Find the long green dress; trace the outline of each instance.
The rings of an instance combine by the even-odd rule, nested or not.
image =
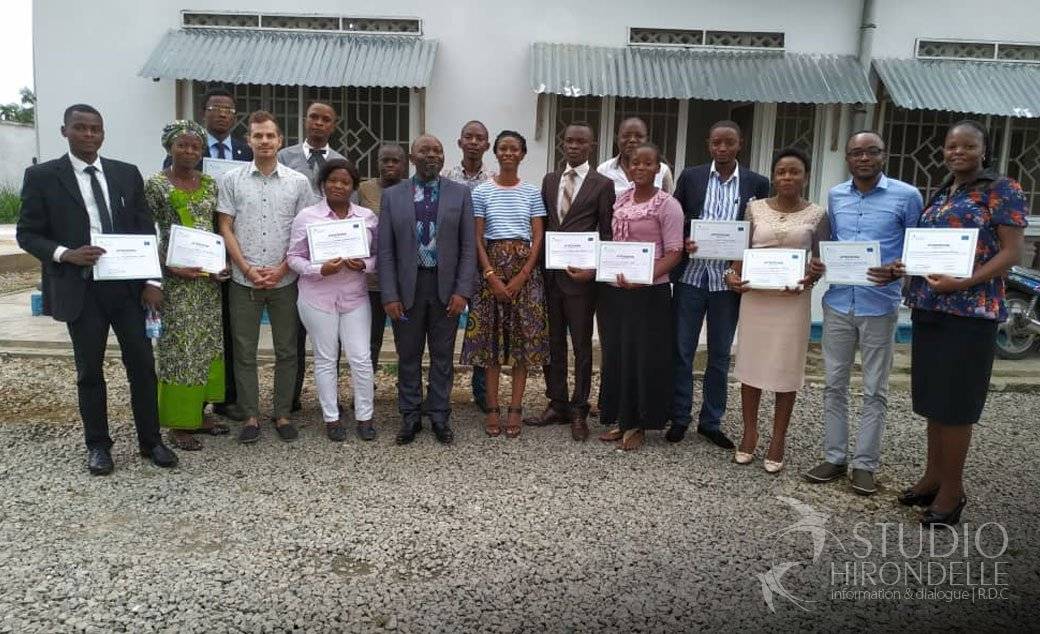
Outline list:
[[[167,428],[190,430],[202,427],[202,410],[206,402],[217,403],[224,401],[225,385],[220,285],[206,277],[188,280],[165,273],[163,280],[164,298],[161,311],[163,330],[157,342],[158,366],[158,399],[160,424]],[[190,192],[175,188],[164,173],[160,172],[149,179],[145,185],[145,196],[159,229],[159,251],[161,262],[165,261],[171,225],[178,224],[205,231],[213,231],[213,218],[217,203],[216,185],[211,177],[202,174],[199,188]]]

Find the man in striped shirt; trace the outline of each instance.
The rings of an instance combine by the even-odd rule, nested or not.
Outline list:
[[[692,420],[693,390],[693,362],[703,323],[707,319],[708,360],[703,381],[703,400],[699,415],[697,431],[714,444],[725,449],[734,449],[733,443],[719,428],[726,406],[730,351],[736,327],[739,307],[739,295],[727,289],[723,276],[729,262],[723,260],[685,259],[672,271],[674,317],[676,345],[672,423],[666,435],[667,441],[680,442]],[[743,220],[747,203],[752,199],[769,197],[770,182],[767,178],[739,165],[736,158],[741,148],[742,138],[739,126],[733,121],[719,121],[709,128],[707,144],[712,163],[685,169],[679,178],[674,195],[683,207],[687,232],[686,251],[692,255],[697,245],[689,239],[689,221],[693,219],[723,221]]]

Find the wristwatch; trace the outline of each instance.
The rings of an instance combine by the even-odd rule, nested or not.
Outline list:
[[[729,267],[724,270],[723,274],[725,278],[732,274],[732,275],[737,276],[739,277],[736,271],[730,267]]]

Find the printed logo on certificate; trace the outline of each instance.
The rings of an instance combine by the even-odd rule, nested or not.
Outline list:
[[[974,269],[978,229],[936,228],[907,228],[905,234],[902,260],[907,275],[915,276],[938,275],[946,275],[962,278],[970,277]]]

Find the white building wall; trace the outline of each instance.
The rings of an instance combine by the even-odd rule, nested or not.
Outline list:
[[[32,160],[36,155],[36,142],[34,126],[30,125],[0,121],[0,188],[19,190],[21,186],[25,169],[32,164]]]

